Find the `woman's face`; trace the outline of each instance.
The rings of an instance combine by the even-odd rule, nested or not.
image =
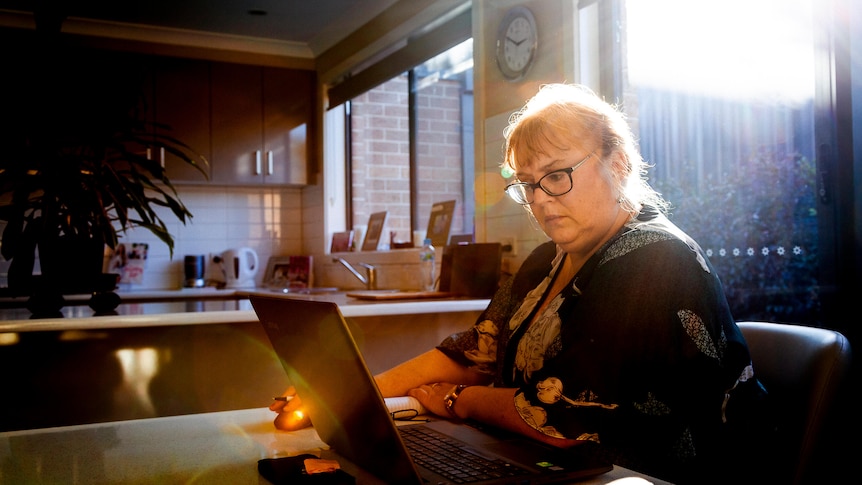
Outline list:
[[[534,183],[550,172],[574,166],[589,156],[587,160],[571,173],[572,189],[568,193],[558,196],[550,196],[538,187],[533,191],[533,201],[530,205],[533,214],[544,231],[552,240],[568,253],[589,256],[618,231],[627,218],[617,201],[618,197],[608,180],[603,176],[600,157],[605,155],[597,147],[593,153],[580,146],[569,149],[561,149],[546,145],[540,153],[534,153],[517,172],[517,178],[523,182]]]

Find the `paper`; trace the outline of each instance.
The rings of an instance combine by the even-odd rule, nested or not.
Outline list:
[[[415,410],[418,415],[425,414],[427,413],[427,411],[416,398],[408,396],[403,396],[399,397],[392,397],[383,399],[390,413],[395,413],[410,410]]]

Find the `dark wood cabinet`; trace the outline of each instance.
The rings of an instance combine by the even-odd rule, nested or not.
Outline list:
[[[127,56],[145,73],[141,78],[142,102],[138,108],[139,112],[151,126],[154,133],[172,138],[188,146],[190,151],[210,160],[210,97],[209,62],[151,56]],[[201,172],[170,152],[148,147],[146,153],[149,158],[160,162],[172,183],[207,183],[207,178]],[[205,173],[209,176],[209,167],[204,165]]]
[[[311,151],[309,142],[313,133],[310,125],[313,117],[315,86],[315,74],[309,71],[263,68],[263,92],[264,182],[274,184],[307,184],[308,155]]]
[[[156,133],[175,138],[189,146],[192,151],[210,160],[210,63],[202,61],[168,58],[159,58],[154,63],[154,113],[157,124]],[[161,160],[171,182],[206,182],[206,177],[194,167],[170,153],[152,154]],[[205,168],[208,175],[210,168]]]
[[[211,68],[212,112],[212,161],[213,166],[212,181],[221,184],[258,184],[262,182],[262,122],[261,67],[220,63],[212,63]]]
[[[212,111],[212,181],[221,184],[254,185],[266,184],[287,185],[307,183],[309,125],[313,118],[314,72],[223,63],[212,63],[211,69]]]
[[[192,166],[169,153],[149,151],[150,158],[161,161],[172,183],[234,185],[306,185],[312,144],[316,83],[315,73],[310,71],[175,58],[141,56],[134,61],[147,76],[142,82],[145,102],[140,108],[148,120],[156,123],[157,133],[177,139],[208,160],[207,177]]]
[[[152,148],[155,141],[149,134],[142,141],[128,142],[130,151],[160,161],[172,183],[185,184],[256,185],[304,185],[308,183],[308,171],[313,167],[317,81],[315,71],[192,59],[83,47],[70,48],[68,55],[75,56],[79,70],[71,74],[77,84],[88,86],[92,99],[75,99],[70,112],[94,112],[94,102],[106,102],[113,109],[128,109],[147,122],[147,129],[154,130],[157,136],[168,136],[189,147],[190,151],[205,158],[209,163],[203,173],[173,154]],[[22,75],[2,78],[9,91],[23,92],[26,77]],[[28,66],[34,61],[30,52],[23,48],[10,57],[14,65]],[[39,86],[50,93],[58,90],[47,82]],[[20,40],[15,36],[6,43],[26,44],[28,39]],[[51,78],[62,86],[72,81]],[[24,110],[25,101],[15,100]]]

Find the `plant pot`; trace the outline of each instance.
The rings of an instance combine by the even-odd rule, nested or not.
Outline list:
[[[98,291],[111,291],[116,287],[116,283],[105,279],[102,271],[105,245],[103,241],[88,237],[66,236],[61,236],[54,238],[47,238],[39,243],[39,257],[41,268],[41,277],[39,286],[62,295],[73,294],[86,294]]]
[[[67,304],[63,295],[80,294],[91,294],[88,306],[95,311],[95,315],[103,315],[116,314],[114,311],[121,302],[120,297],[114,292],[120,279],[120,275],[113,273],[99,273],[101,274],[88,278],[88,282],[70,283],[58,288],[55,283],[51,282],[42,275],[33,275],[32,280],[33,290],[27,302],[26,307],[31,313],[31,318],[62,318],[61,309]],[[85,287],[90,291],[85,291]]]
[[[61,236],[44,240],[39,243],[40,275],[32,275],[29,282],[29,298],[27,307],[36,318],[61,316],[60,311],[65,304],[63,295],[80,294],[92,294],[90,306],[98,312],[103,313],[115,309],[120,302],[119,297],[113,292],[116,288],[121,275],[102,272],[104,249],[104,242],[95,239],[80,237]]]

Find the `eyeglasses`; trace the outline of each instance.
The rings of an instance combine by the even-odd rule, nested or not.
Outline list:
[[[553,171],[546,174],[535,183],[517,182],[510,184],[505,188],[505,192],[516,202],[522,205],[527,205],[533,203],[534,189],[539,188],[550,196],[561,196],[571,191],[573,187],[571,174],[596,153],[592,152],[579,162],[571,167]]]

